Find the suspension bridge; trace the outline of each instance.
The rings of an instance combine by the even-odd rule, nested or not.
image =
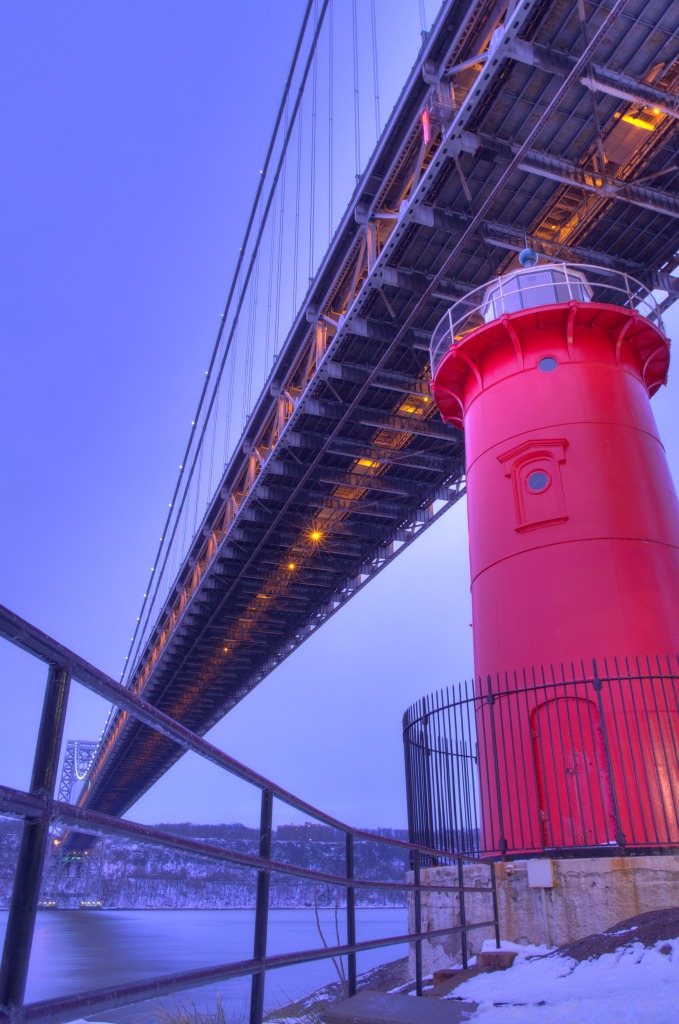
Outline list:
[[[329,0],[308,0],[203,389],[122,677],[130,690],[201,736],[465,493],[463,434],[441,422],[430,395],[429,342],[433,328],[450,305],[507,267],[527,244],[544,256],[621,270],[661,293],[661,305],[676,301],[678,192],[677,125],[679,118],[676,18],[671,0],[522,0],[444,0],[434,23],[424,31],[415,63],[385,124],[381,122],[375,4],[346,6],[344,23]],[[123,814],[181,755],[176,745],[115,708],[78,801],[83,808]],[[333,211],[343,193],[335,174],[340,114],[353,113],[354,165],[345,210],[335,221]],[[360,159],[365,140],[366,75],[377,141],[366,163]],[[341,77],[337,51],[350,58]]]

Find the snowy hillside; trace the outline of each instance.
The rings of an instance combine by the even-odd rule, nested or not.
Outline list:
[[[51,856],[43,889],[43,900],[56,899],[60,906],[77,905],[81,899],[100,899],[105,908],[243,908],[255,906],[256,872],[252,869],[190,856],[161,846],[108,839],[94,843],[86,857],[64,863]],[[326,826],[280,826],[273,834],[272,860],[335,875],[345,874],[345,837]],[[403,883],[407,869],[407,852],[384,844],[365,841],[355,844],[355,878]],[[271,907],[331,906],[344,898],[344,892],[326,884],[314,885],[305,880],[274,872],[271,877]],[[258,848],[258,832],[239,824],[203,826],[188,824],[159,826],[162,830],[255,856]],[[13,822],[0,823],[0,907],[8,907],[20,829]],[[394,891],[358,889],[357,906],[404,906],[405,894]],[[381,829],[381,834],[405,840],[405,831]]]

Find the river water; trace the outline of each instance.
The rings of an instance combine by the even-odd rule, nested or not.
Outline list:
[[[152,910],[144,911],[39,911],[28,982],[27,1001],[44,999],[95,988],[148,979],[150,977],[252,957],[253,910]],[[338,978],[331,961],[319,961],[268,972],[266,982],[265,1005],[268,1010],[287,1004]],[[321,943],[313,909],[270,910],[267,950],[270,954],[317,948]],[[199,1009],[214,1008],[217,992],[231,1011],[228,1018],[236,1022],[246,1012],[250,979],[236,979],[191,992],[188,997]],[[406,909],[379,909],[357,910],[357,942],[407,933]],[[95,1015],[98,1021],[152,1022],[154,1006],[175,1007],[184,996],[141,1004],[133,1008]],[[408,947],[398,945],[363,953],[358,956],[358,973],[405,955]],[[336,945],[334,910],[319,910],[321,927],[328,945]],[[0,927],[4,933],[7,913],[0,911]],[[340,938],[345,942],[342,915],[340,911]]]

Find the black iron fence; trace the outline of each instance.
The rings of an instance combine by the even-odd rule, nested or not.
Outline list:
[[[449,850],[446,855],[458,863],[458,885],[421,885],[420,866],[423,859],[438,854],[427,846],[353,829],[296,797],[245,766],[143,700],[0,605],[0,635],[49,665],[48,676],[29,792],[0,785],[0,813],[24,820],[0,971],[0,1021],[37,1021],[54,1024],[245,975],[251,977],[250,1024],[262,1024],[265,977],[268,970],[323,959],[345,957],[349,994],[356,992],[356,958],[360,951],[414,942],[417,992],[422,993],[422,941],[450,935],[459,936],[465,967],[468,930],[491,929],[499,946],[494,866],[487,865],[487,886],[464,885],[463,861],[471,860]],[[252,958],[53,999],[24,1004],[32,942],[51,826],[58,824],[96,836],[112,835],[150,842],[218,863],[243,865],[256,872],[256,902]],[[182,748],[193,752],[262,791],[258,856],[248,854],[79,807],[53,799],[71,682],[77,681]],[[266,953],[270,878],[273,873],[307,879],[310,883],[341,887],[345,892],[345,944],[274,955]],[[345,871],[341,876],[274,861],[271,842],[274,799],[345,835]],[[415,928],[410,934],[361,941],[356,932],[356,890],[404,890],[413,901]],[[353,848],[357,840],[382,843],[409,852],[413,871],[413,882],[378,881],[356,877]],[[422,891],[448,893],[457,907],[460,924],[423,934],[420,901]],[[464,895],[479,892],[491,893],[494,912],[491,920],[469,921]]]
[[[403,716],[410,840],[443,852],[427,863],[445,863],[448,851],[485,858],[543,855],[619,855],[622,851],[669,850],[679,847],[679,658],[605,662],[567,671],[533,671],[458,685],[419,700]]]

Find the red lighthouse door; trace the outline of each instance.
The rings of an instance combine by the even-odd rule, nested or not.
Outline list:
[[[610,780],[607,768],[598,710],[595,704],[583,698],[558,697],[549,699],[531,711],[531,731],[543,845],[547,848],[601,845],[615,840],[616,831]]]

